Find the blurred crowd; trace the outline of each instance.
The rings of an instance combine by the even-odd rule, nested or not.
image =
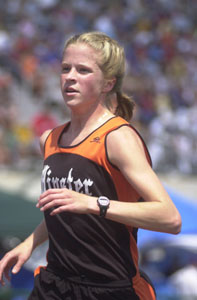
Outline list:
[[[162,172],[172,172],[176,171],[186,174],[197,174],[197,22],[197,2],[186,0],[102,0],[98,1],[86,0],[69,0],[65,1],[57,0],[0,0],[0,143],[1,147],[0,156],[0,166],[23,168],[33,168],[39,155],[38,138],[44,130],[55,126],[68,118],[69,113],[64,106],[60,92],[59,81],[61,54],[65,39],[73,34],[91,30],[103,31],[120,42],[125,48],[127,61],[126,76],[124,84],[124,90],[133,97],[136,103],[136,108],[133,123],[140,131],[148,145],[153,161],[153,165],[156,170]]]

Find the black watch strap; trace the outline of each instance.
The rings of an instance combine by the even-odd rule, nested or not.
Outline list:
[[[107,212],[107,207],[104,207],[100,206],[100,217],[105,217]]]

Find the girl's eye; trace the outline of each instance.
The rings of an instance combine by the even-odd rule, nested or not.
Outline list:
[[[69,72],[70,68],[65,66],[63,67],[62,68],[62,73],[66,73]]]
[[[82,73],[89,73],[90,72],[89,69],[85,68],[79,68],[79,72]]]

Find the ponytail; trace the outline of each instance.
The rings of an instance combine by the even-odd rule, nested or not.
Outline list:
[[[132,98],[127,95],[124,93],[120,92],[116,92],[117,98],[117,106],[115,111],[115,115],[123,118],[127,121],[129,122],[131,119],[133,115],[133,112],[135,104]]]

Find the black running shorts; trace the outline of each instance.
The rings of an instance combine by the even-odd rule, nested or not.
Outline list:
[[[130,281],[123,281],[116,283],[101,284],[88,282],[85,276],[73,277],[66,278],[57,274],[55,274],[47,269],[41,268],[39,274],[35,276],[34,288],[29,297],[28,300],[140,300],[138,296],[136,295],[134,290]]]

